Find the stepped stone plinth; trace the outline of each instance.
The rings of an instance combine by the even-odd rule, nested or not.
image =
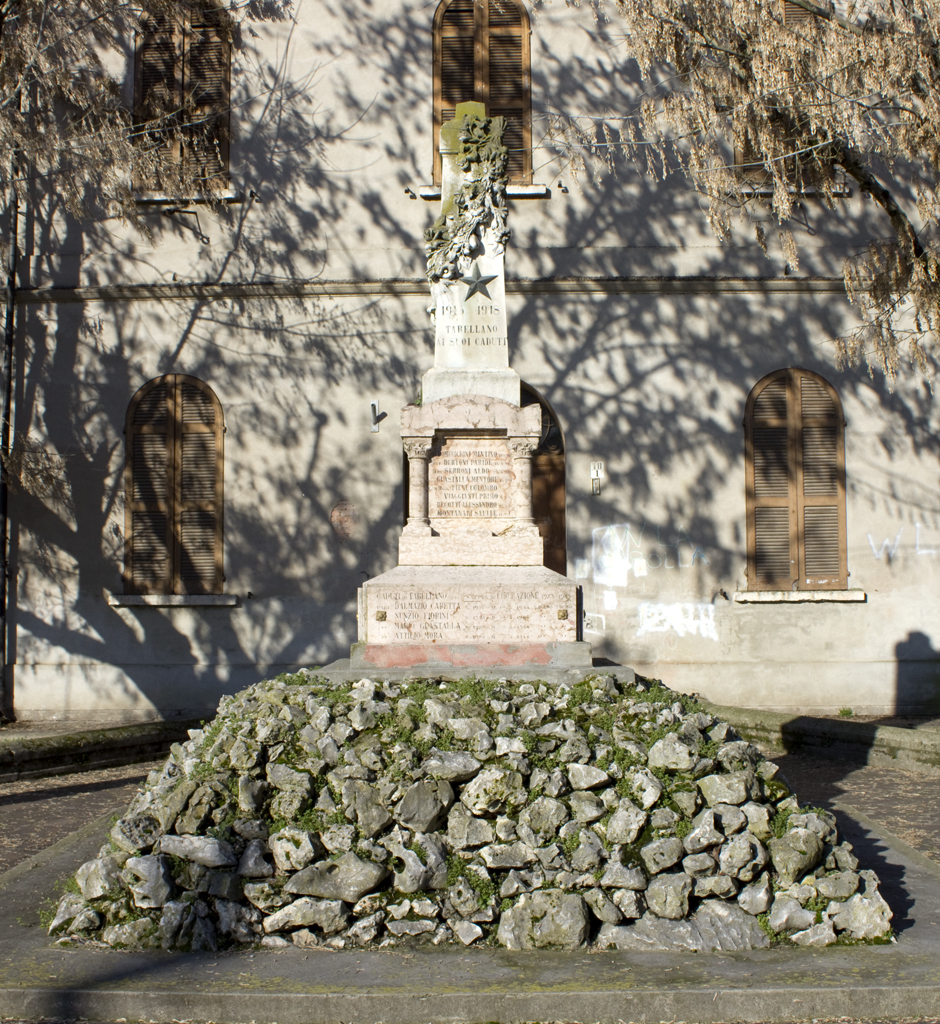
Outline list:
[[[435,364],[422,378],[422,403],[403,408],[400,433],[409,464],[408,520],[399,540],[399,567],[365,583],[358,593],[359,641],[351,650],[351,665],[364,668],[507,667],[591,667],[591,647],[581,640],[580,587],[544,565],[544,543],[533,518],[531,460],[541,438],[541,413],[538,406],[521,407],[520,378],[509,366],[504,272],[505,222],[505,149],[500,145],[501,119],[486,119],[481,104],[461,104],[454,120],[442,128],[443,191],[441,216],[428,234],[429,268],[435,323]]]

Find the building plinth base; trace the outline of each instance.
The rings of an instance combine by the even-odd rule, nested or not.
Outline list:
[[[351,647],[350,667],[354,669],[384,669],[407,668],[433,670],[443,668],[505,668],[509,671],[515,668],[590,668],[592,664],[591,644],[580,641],[563,642],[446,644],[391,644],[357,643]]]

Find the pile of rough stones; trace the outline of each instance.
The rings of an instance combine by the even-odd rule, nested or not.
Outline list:
[[[612,676],[595,676],[575,685],[473,680],[335,684],[303,672],[259,684],[221,701],[216,719],[173,750],[162,771],[154,771],[97,856],[77,870],[75,887],[60,902],[49,932],[116,946],[214,950],[221,945],[385,947],[408,943],[495,943],[510,948],[745,949],[785,941],[812,946],[889,937],[891,914],[872,871],[860,871],[850,844],[840,843],[832,814],[801,807],[774,765],[694,701],[655,683],[618,684]]]

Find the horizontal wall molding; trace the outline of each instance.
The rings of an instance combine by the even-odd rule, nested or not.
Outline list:
[[[366,281],[311,281],[256,283],[177,283],[106,285],[71,288],[17,289],[17,304],[43,304],[103,302],[166,301],[213,301],[232,298],[265,300],[285,297],[400,296],[429,294],[429,284],[425,278]],[[843,278],[812,278],[778,277],[773,278],[657,277],[562,277],[547,279],[506,279],[506,293],[522,294],[660,294],[664,295],[738,293],[804,293],[845,294]]]
[[[753,591],[735,592],[733,596],[735,602],[740,603],[763,604],[768,603],[863,603],[867,602],[867,592],[858,588],[849,590],[782,591]]]
[[[173,595],[165,594],[137,595],[113,595],[108,595],[108,604],[112,607],[236,607],[239,600],[238,595],[233,594],[211,595]]]

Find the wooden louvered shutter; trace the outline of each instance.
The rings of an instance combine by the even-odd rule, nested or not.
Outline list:
[[[504,141],[510,151],[509,176],[514,183],[528,183],[531,179],[531,156],[529,54],[528,16],[516,0],[452,0],[449,4],[445,1],[438,9],[435,19],[434,44],[434,181],[441,183],[440,155],[437,148],[440,126],[453,118],[457,103],[472,101],[483,103],[488,116],[502,116],[508,118]]]
[[[147,124],[152,126],[147,133],[148,144],[162,160],[175,161],[179,159],[179,142],[176,136],[182,104],[182,27],[164,16],[150,19],[142,27],[135,62],[135,121],[138,126]]]
[[[787,375],[785,371],[769,381],[757,395],[747,419],[746,468],[748,507],[748,589],[790,589],[797,577],[796,530],[791,507],[792,497]]]
[[[754,387],[745,416],[748,578],[749,590],[804,589],[845,589],[847,585],[843,420],[837,398],[823,379],[805,370],[793,369],[774,373]]]
[[[194,8],[186,36],[183,85],[183,93],[187,124],[187,142],[183,156],[189,170],[206,180],[226,176],[229,159],[229,92],[230,46],[220,14],[215,8],[199,5]]]
[[[844,421],[836,400],[821,380],[802,371],[794,371],[794,397],[799,403],[800,425],[800,442],[797,450],[796,501],[797,520],[800,533],[800,589],[845,589],[847,585],[844,448]]]
[[[508,119],[503,141],[509,151],[509,178],[515,182],[529,182],[531,178],[531,153],[529,119],[529,65],[528,54],[529,32],[522,12],[514,0],[488,0],[486,101],[489,117],[502,116]]]
[[[211,390],[198,379],[183,375],[169,375],[144,386],[132,402],[128,415],[128,456],[126,482],[125,588],[131,593],[213,594],[223,592],[223,425],[221,407]]]
[[[171,383],[165,380],[143,390],[132,404],[129,413],[125,500],[125,586],[129,593],[166,593],[172,588],[172,467],[174,423],[172,412],[173,392]]]
[[[799,5],[786,0],[782,0],[782,17],[785,24],[791,24],[811,20],[814,16],[812,13]]]

